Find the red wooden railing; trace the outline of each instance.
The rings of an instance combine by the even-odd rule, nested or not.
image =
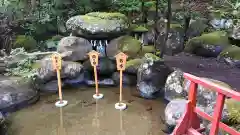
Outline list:
[[[220,128],[232,135],[240,135],[240,133],[235,130],[227,125],[221,122],[220,122],[222,114],[223,106],[224,106],[225,98],[228,97],[232,98],[240,102],[240,93],[234,91],[230,89],[223,87],[211,82],[192,75],[187,73],[184,73],[184,78],[189,80],[191,81],[190,88],[188,96],[188,100],[186,110],[173,132],[172,135],[184,135],[182,134],[191,135],[203,135],[200,133],[204,131],[204,129],[200,128],[200,120],[198,116],[196,115],[198,115],[208,120],[212,123],[210,130],[210,134],[208,135],[217,135]],[[211,116],[200,110],[200,109],[196,107],[196,103],[197,87],[198,84],[210,89],[213,90],[218,93],[217,97],[217,101],[214,110],[213,116]]]

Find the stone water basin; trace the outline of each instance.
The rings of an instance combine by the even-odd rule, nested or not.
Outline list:
[[[145,100],[137,97],[131,96],[131,91],[135,91],[135,88],[123,88],[124,93],[123,96],[124,102],[128,104],[128,109],[123,111],[116,110],[114,107],[119,98],[118,88],[101,88],[100,91],[105,95],[104,99],[97,101],[92,98],[94,92],[94,88],[80,88],[82,89],[68,90],[64,90],[64,99],[68,100],[69,104],[61,109],[54,106],[56,100],[58,95],[42,95],[40,101],[36,104],[12,114],[10,120],[11,118],[12,123],[8,132],[12,135],[159,135],[164,134],[161,129],[165,128],[161,118],[163,118],[165,105],[159,100]]]

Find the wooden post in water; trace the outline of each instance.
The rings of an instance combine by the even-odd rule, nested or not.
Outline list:
[[[53,54],[52,57],[52,61],[53,67],[57,74],[58,85],[59,95],[59,102],[58,100],[55,104],[55,106],[60,107],[66,106],[68,102],[65,100],[63,100],[62,95],[62,85],[61,80],[60,71],[62,67],[62,60],[60,54],[56,53],[57,54]]]
[[[97,69],[98,62],[98,58],[100,54],[100,53],[97,52],[93,50],[92,51],[88,53],[91,64],[93,66],[94,70],[95,84],[96,91],[94,95],[93,96],[94,99],[99,99],[103,98],[103,94],[99,93],[98,84]]]
[[[116,109],[123,110],[127,108],[125,107],[127,107],[125,103],[122,102],[122,82],[123,72],[125,69],[126,61],[128,57],[127,55],[122,52],[118,53],[115,57],[116,57],[117,70],[119,70],[120,74],[120,83],[119,81],[120,85],[119,83],[120,87],[120,90],[119,103],[116,103],[115,106]]]

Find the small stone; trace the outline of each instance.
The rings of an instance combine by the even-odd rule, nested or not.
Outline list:
[[[152,110],[152,106],[148,106],[146,109],[146,111],[151,111]]]
[[[131,103],[135,100],[131,99],[127,101],[129,102],[127,103]]]

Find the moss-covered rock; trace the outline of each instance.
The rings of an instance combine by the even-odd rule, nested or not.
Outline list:
[[[188,51],[192,51],[200,45],[195,43],[198,42],[203,42],[201,43],[216,45],[224,43],[228,43],[228,39],[226,35],[228,33],[221,31],[215,31],[215,32],[204,34],[202,36],[191,38],[193,39],[188,40],[188,41],[185,46],[185,50]]]
[[[131,30],[132,28],[132,32],[138,32],[136,33],[140,32],[144,32],[142,33],[147,32],[148,32],[148,29],[146,27],[139,25],[132,25],[131,28],[132,26]]]
[[[198,37],[195,37],[189,40],[188,41],[185,46],[185,51],[187,52],[196,54],[201,56],[212,57],[216,57],[223,49],[229,45],[227,34],[226,32],[222,31],[215,31],[215,32],[204,34]]]
[[[176,98],[182,98],[187,99],[190,85],[190,81],[189,80],[185,80],[183,74],[185,73],[179,69],[175,69],[175,71],[171,74],[168,77],[166,81],[165,88],[165,95],[164,95],[166,100],[170,101]],[[217,95],[217,94],[214,90],[198,85],[197,96],[197,103],[200,105],[204,107],[206,107],[210,104],[216,101]],[[224,82],[221,81],[208,78],[201,78],[203,79],[214,83],[223,87],[230,88],[232,87],[230,86]]]
[[[118,53],[121,51],[122,52],[123,52],[129,56],[129,58],[134,58],[138,56],[138,55],[141,51],[141,42],[134,38],[130,36],[122,36],[120,37],[115,39],[111,41],[110,42],[108,46],[106,48],[107,56],[112,57],[113,57]]]
[[[85,15],[80,15],[72,17],[66,22],[66,28],[76,34],[87,37],[96,38],[96,37],[101,38],[106,38],[119,36],[121,34],[126,32],[129,28],[129,23],[127,18],[124,14],[118,13],[97,12],[93,12]]]
[[[220,54],[221,57],[230,58],[234,60],[240,60],[240,47],[232,45],[233,46],[230,46],[224,49]]]
[[[99,58],[99,63],[97,67],[98,74],[102,76],[111,76],[116,70],[116,65],[114,61],[112,61],[109,59],[105,57],[101,58]],[[88,71],[92,75],[94,74],[94,70],[92,66],[91,67],[91,63],[90,60],[86,60],[88,61],[83,62],[83,66],[85,71]]]
[[[92,46],[90,42],[87,40],[83,38],[79,37],[71,36],[67,36],[69,37],[65,37],[60,40],[57,47],[57,51],[62,55],[62,59],[64,60],[71,61],[82,61],[88,59],[88,57],[87,53],[91,51],[92,50]]]
[[[151,53],[155,52],[155,47],[153,45],[149,45],[147,46],[143,46],[142,48],[142,52],[143,54],[147,53]]]
[[[142,59],[138,58],[134,59],[133,59],[126,62],[126,68],[132,67],[136,67],[136,68],[141,65],[141,63],[144,61]]]
[[[37,48],[37,43],[35,39],[33,37],[24,35],[18,35],[16,38],[15,42],[13,44],[13,48],[22,48],[22,46],[25,50],[30,51]]]
[[[146,59],[148,61],[156,61],[163,60],[161,58],[151,53],[147,53],[144,55],[144,59]]]
[[[182,28],[182,25],[180,24],[170,24],[170,28],[174,28],[172,29],[177,28]]]
[[[233,99],[227,99],[226,102],[227,107],[229,115],[229,120],[230,124],[240,124],[240,112],[239,114],[240,110],[240,102]]]
[[[125,72],[131,74],[137,74],[137,71],[139,67],[143,62],[143,59],[137,58],[135,59],[133,59],[126,62],[126,68]]]
[[[103,19],[113,20],[116,19],[120,19],[127,20],[127,18],[124,14],[117,12],[111,12],[113,13],[105,12],[90,12],[92,13],[88,13],[85,15],[95,17]]]

